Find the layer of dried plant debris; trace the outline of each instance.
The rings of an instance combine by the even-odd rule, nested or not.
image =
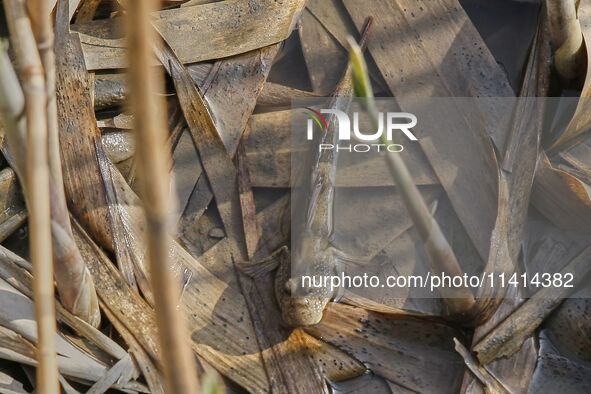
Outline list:
[[[63,392],[161,393],[165,392],[384,393],[465,393],[588,392],[591,385],[591,292],[586,277],[591,256],[591,152],[589,102],[581,99],[563,133],[546,135],[544,107],[518,104],[510,120],[493,108],[479,108],[487,122],[506,124],[487,136],[471,132],[469,120],[460,129],[462,144],[444,129],[405,151],[405,164],[377,161],[347,167],[347,177],[334,180],[352,203],[341,211],[345,216],[364,209],[379,221],[359,224],[359,253],[376,259],[395,251],[400,269],[445,270],[460,273],[463,260],[489,272],[547,269],[576,273],[575,290],[545,289],[527,294],[483,290],[476,294],[455,293],[452,300],[382,298],[379,302],[347,296],[326,305],[320,323],[302,327],[287,326],[275,289],[277,267],[288,263],[291,225],[290,176],[291,99],[353,94],[349,49],[364,34],[365,53],[352,51],[353,76],[360,71],[367,97],[395,97],[401,108],[412,105],[412,96],[455,97],[533,97],[591,95],[591,4],[586,0],[510,1],[448,0],[163,0],[148,18],[138,0],[3,0],[0,22],[0,128],[3,132],[0,190],[0,393],[55,392],[58,380]],[[169,270],[153,281],[150,273],[166,260]],[[432,251],[433,237],[444,241],[448,249]],[[166,189],[172,190],[176,203],[167,205]],[[55,281],[55,309],[51,276],[52,261]],[[137,76],[153,81],[143,87]],[[165,82],[150,74],[155,69]]]

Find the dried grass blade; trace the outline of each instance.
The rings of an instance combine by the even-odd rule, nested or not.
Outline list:
[[[34,305],[30,298],[33,276],[18,266],[26,266],[30,269],[30,264],[8,250],[0,247],[1,271],[1,278],[0,283],[4,297],[0,298],[3,310],[2,317],[2,325],[21,334],[31,342],[38,343],[38,338],[36,332],[36,323],[34,317]],[[105,371],[104,365],[99,362],[89,354],[73,345],[58,332],[53,334],[57,347],[59,369],[65,374],[89,381],[97,381]]]
[[[117,359],[124,357],[127,353],[118,344],[88,323],[67,311],[61,304],[57,303],[56,307],[58,319],[74,330],[77,334],[93,343],[106,353]],[[30,273],[31,267],[30,263],[7,250],[1,250],[2,258],[2,264],[0,267],[0,277],[24,295],[30,298],[32,297],[32,277]]]
[[[241,139],[249,119],[256,105],[256,99],[264,83],[268,76],[275,57],[279,49],[279,45],[275,44],[252,52],[226,59],[216,63],[220,67],[213,67],[206,79],[212,81],[209,86],[199,84],[201,90],[215,117],[220,136],[230,156],[234,157],[238,144]],[[191,226],[197,222],[202,213],[208,206],[213,198],[211,187],[205,178],[196,185],[189,201],[190,208],[183,213],[183,223]],[[236,93],[232,95],[227,94],[229,84]],[[188,67],[190,72],[194,71],[197,65]],[[235,82],[238,77],[241,83]],[[194,73],[191,77],[195,80]],[[211,76],[215,71],[215,76]],[[241,71],[238,75],[237,70]]]
[[[244,234],[241,222],[242,218],[237,181],[237,171],[222,140],[208,108],[186,69],[169,46],[164,42],[162,45],[155,48],[157,56],[173,80],[179,101],[194,141],[198,149],[203,167],[207,176],[229,239],[234,245],[237,260],[245,260],[247,256]]]
[[[484,271],[497,270],[509,274],[514,271],[518,253],[523,237],[523,231],[529,206],[529,199],[539,151],[544,110],[543,103],[536,97],[546,97],[549,87],[551,64],[551,51],[546,20],[540,24],[532,46],[520,95],[522,98],[517,103],[514,115],[513,127],[510,133],[500,173],[503,178],[502,184],[507,184],[509,191],[506,196],[501,193],[500,198],[505,200],[499,203],[497,227],[501,230],[496,237],[499,242],[491,245],[491,251],[499,248],[504,252],[493,255]],[[532,337],[527,346],[522,346],[518,353],[497,363],[487,365],[486,369],[498,379],[508,389],[514,391],[526,390],[530,382],[537,355],[534,346],[534,340]],[[474,345],[493,328],[501,322],[524,301],[518,294],[518,288],[508,290],[503,299],[498,295],[491,295],[491,299],[477,299],[478,307],[486,313],[477,312],[477,319],[483,320],[490,316],[487,321],[476,328],[472,341]],[[463,384],[466,388],[470,383],[467,375]],[[523,369],[515,370],[515,364],[523,365]]]
[[[271,82],[266,82],[263,86],[263,88],[257,100],[257,105],[273,107],[287,107],[291,105],[292,99],[297,98],[310,98],[319,97],[314,93]]]
[[[157,333],[154,312],[140,296],[129,287],[120,274],[112,265],[110,261],[78,224],[74,221],[74,233],[76,241],[93,275],[102,279],[97,285],[97,292],[105,307],[130,331],[151,357],[159,363],[161,362],[160,347],[157,341]]]
[[[240,202],[242,214],[242,219],[245,237],[248,258],[252,259],[257,249],[258,243],[260,236],[260,229],[256,220],[256,211],[255,204],[250,177],[246,161],[246,155],[243,144],[241,142],[236,153],[236,163],[238,179],[238,190],[240,194]]]
[[[519,99],[516,103],[512,127],[508,139],[507,146],[499,175],[499,189],[497,218],[491,239],[490,254],[483,272],[512,273],[515,269],[528,209],[533,181],[536,171],[540,146],[541,132],[544,119],[544,102],[535,98],[546,96],[549,88],[550,74],[550,49],[547,25],[544,20],[538,30],[531,53]],[[482,287],[477,295],[478,299],[473,311],[473,318],[477,321],[483,322],[490,318],[501,302],[504,294],[503,289]]]
[[[110,387],[116,383],[121,383],[119,381],[130,368],[133,368],[133,362],[129,354],[119,360],[114,366],[109,369],[101,379],[94,383],[86,393],[89,394],[102,394],[106,392]]]
[[[204,262],[194,260],[180,245],[173,241],[170,252],[172,260],[176,263],[172,268],[179,277],[188,277],[180,303],[188,312],[187,316],[193,335],[193,349],[223,374],[243,386],[255,391],[268,387],[268,382],[260,363],[258,350],[250,320],[245,316],[246,308],[241,294],[213,275],[204,268]],[[117,270],[85,234],[86,241],[78,244],[83,255],[88,261],[89,268],[95,277],[110,278],[97,284],[97,291],[102,300],[112,309],[113,313],[120,313],[119,319],[126,324],[137,316],[142,320],[130,322],[127,327],[154,359],[158,360],[155,334],[153,316],[149,318],[152,309],[144,309],[148,306],[135,292],[131,291]],[[142,215],[141,203],[115,168],[110,167],[123,221],[129,227],[131,244],[130,251],[138,260],[144,270],[143,254],[145,237],[143,233],[144,219]],[[93,231],[108,231],[108,224],[104,215],[103,222],[93,223]],[[225,335],[233,335],[240,340],[233,342],[224,341]],[[224,322],[228,325],[228,334],[218,328]],[[244,318],[236,321],[236,315]],[[94,246],[89,249],[85,244]],[[133,313],[125,312],[133,309]]]

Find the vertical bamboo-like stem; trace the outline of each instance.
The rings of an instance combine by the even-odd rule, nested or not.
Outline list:
[[[26,198],[29,214],[30,250],[33,267],[33,290],[38,336],[38,366],[37,370],[38,392],[43,393],[59,393],[57,361],[55,350],[55,308],[52,255],[49,192],[49,176],[47,146],[46,98],[44,73],[29,19],[22,1],[16,0],[4,0],[6,14],[13,37],[18,36],[14,43],[22,81],[25,100],[25,109],[27,129],[26,170],[27,192]]]
[[[55,268],[55,275],[58,291],[65,307],[70,311],[94,326],[98,326],[100,322],[100,314],[97,297],[92,278],[74,241],[64,192],[59,143],[56,92],[55,54],[53,48],[53,30],[50,18],[50,14],[52,5],[49,0],[31,0],[28,4],[30,19],[45,73],[45,79],[47,103],[47,131],[50,179],[50,202]]]
[[[51,5],[49,0],[30,0],[28,6],[31,22],[44,69],[47,97],[47,128],[49,152],[49,165],[52,181],[57,184],[56,191],[59,208],[67,213],[59,150],[57,109],[55,91],[55,55],[53,49],[53,31],[49,16],[51,11]],[[67,220],[67,227],[71,233],[70,221]]]
[[[435,275],[443,273],[453,276],[462,276],[463,272],[450,245],[441,230],[437,222],[432,216],[422,196],[414,183],[407,167],[400,155],[387,153],[386,158],[390,172],[403,199],[406,208],[423,242],[431,263],[431,268]],[[378,129],[378,114],[367,69],[361,49],[353,40],[349,38],[351,64],[356,96],[364,98],[364,102],[374,129]],[[457,288],[440,288],[440,292],[447,306],[449,314],[458,317],[470,310],[475,302],[472,292],[466,286]],[[389,140],[381,142],[388,144]]]
[[[179,291],[173,280],[169,267],[169,249],[170,209],[169,172],[170,154],[167,150],[167,129],[163,109],[166,104],[157,99],[156,92],[161,91],[162,77],[153,66],[153,49],[157,36],[150,22],[150,12],[155,10],[157,2],[153,0],[132,0],[127,2],[128,14],[130,103],[134,114],[135,130],[137,141],[136,155],[144,205],[146,214],[148,258],[150,262],[150,275],[154,297],[167,391],[176,394],[195,393],[199,391],[196,366],[184,320],[177,307]]]

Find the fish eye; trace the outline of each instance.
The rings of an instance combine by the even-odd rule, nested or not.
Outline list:
[[[287,281],[284,286],[283,289],[284,294],[290,296],[291,294],[291,287],[289,281]]]

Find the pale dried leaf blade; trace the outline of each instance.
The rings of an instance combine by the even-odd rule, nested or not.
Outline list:
[[[274,44],[286,39],[294,27],[304,3],[303,0],[257,0],[253,2],[245,2],[241,0],[229,0],[210,4],[160,11],[154,14],[154,25],[177,54],[183,63],[191,63],[231,56]],[[93,70],[126,67],[124,43],[117,37],[113,35],[117,21],[107,20],[73,25],[73,29],[83,33],[82,39],[84,55],[88,69]]]

